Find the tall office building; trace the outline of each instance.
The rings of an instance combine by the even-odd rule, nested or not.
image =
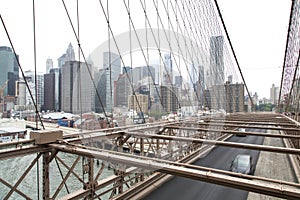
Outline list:
[[[16,91],[17,101],[17,105],[21,105],[22,106],[26,105],[26,85],[24,80],[20,80],[16,82]]]
[[[55,84],[55,74],[51,73],[46,73],[48,74],[44,74],[44,104],[42,108],[44,110],[54,111],[54,96],[55,92],[54,88]]]
[[[198,106],[203,106],[204,104],[204,99],[205,83],[204,68],[203,66],[199,66],[197,72],[197,80],[194,84],[194,87],[195,97],[194,101],[196,101]]]
[[[53,60],[49,58],[46,60],[46,74],[50,72],[50,71],[53,67]]]
[[[164,55],[163,77],[163,82],[162,80],[163,85],[172,85],[173,83],[173,71],[172,60],[171,53],[169,53]]]
[[[44,104],[43,109],[45,110],[56,111],[60,111],[60,69],[58,68],[53,68],[48,72],[50,73],[44,74]]]
[[[75,61],[75,53],[73,47],[71,43],[69,43],[69,45],[66,51],[66,53],[65,53],[60,57],[58,59],[58,68],[60,68],[61,69],[64,64],[68,61]]]
[[[226,85],[225,83],[226,97],[226,111],[227,113],[244,112],[244,84],[233,84],[227,83]]]
[[[137,111],[139,114],[140,112],[147,113],[148,113],[149,101],[148,95],[142,94],[137,94],[134,96],[135,95],[130,95],[128,99],[128,108]]]
[[[0,46],[0,67],[1,71],[0,76],[0,84],[1,90],[3,87],[3,95],[6,96],[16,96],[16,82],[19,78],[19,68],[17,60],[15,55],[10,47],[2,46]]]
[[[26,90],[26,104],[29,105],[33,105],[33,100],[34,100],[39,108],[41,108],[44,104],[44,77],[43,73],[38,73],[40,72],[35,73],[34,71],[29,70],[24,72],[26,81],[27,81],[28,85],[32,95],[32,97],[31,97],[27,87]],[[37,81],[35,81],[35,80],[35,75],[36,73]],[[36,92],[37,90],[37,94],[36,96]],[[36,99],[37,96],[37,101]],[[37,86],[36,84],[37,82]]]
[[[175,76],[175,86],[176,86],[180,88],[182,88],[183,81],[182,76]]]
[[[110,52],[104,52],[103,55],[103,69],[105,70],[106,78],[106,110],[107,112],[111,112],[113,111],[114,95],[115,91],[114,90],[114,82],[117,81],[118,77],[121,73],[121,64],[120,55]]]
[[[244,84],[232,84],[228,83],[224,85],[216,85],[209,89],[204,91],[205,93],[204,92],[205,99],[204,97],[205,106],[209,108],[210,109],[218,110],[220,109],[224,109],[227,113],[242,112],[244,111]]]
[[[57,68],[54,68],[49,71],[51,72],[49,73],[54,74],[54,110],[56,111],[60,111],[61,109],[61,103],[60,105],[61,99],[61,69]]]
[[[140,79],[141,81],[143,77],[143,72],[142,67],[136,67],[132,69],[132,82],[135,87],[138,87],[139,83]]]
[[[210,50],[209,48],[210,54],[210,66],[208,71],[207,72],[207,76],[206,80],[207,88],[209,91],[209,96],[211,101],[209,104],[211,105],[211,109],[222,109],[226,110],[226,93],[224,84],[225,84],[224,64],[223,55],[223,45],[224,41],[223,36],[214,36],[210,38]],[[207,97],[205,101],[207,102]]]
[[[272,104],[276,104],[278,103],[279,91],[279,87],[276,87],[275,84],[272,84],[272,87],[270,89],[270,99]]]
[[[208,87],[211,87],[215,85],[223,85],[224,83],[224,69],[223,50],[223,46],[224,40],[223,36],[214,36],[210,38],[210,62],[209,79]]]
[[[119,76],[118,80],[116,81],[115,90],[116,88],[115,97],[115,101],[114,105],[117,106],[127,106],[128,104],[128,96],[131,95],[132,95],[132,89],[130,83],[128,79],[129,76],[130,80],[132,75],[130,72],[127,74],[125,73]]]
[[[95,93],[95,100],[94,98],[95,106],[95,112],[100,113],[104,113],[102,112],[106,111],[106,100],[107,96],[106,91],[107,93],[106,86],[107,82],[106,78],[106,70],[104,69],[99,69],[95,74],[94,80],[96,84],[97,89],[97,93]]]
[[[87,67],[92,71],[91,65],[86,66],[86,64],[81,62],[75,61],[68,61],[62,66],[61,73],[61,110],[67,112],[71,113],[76,114],[84,113],[94,111],[94,91],[92,81],[89,75]]]
[[[132,69],[132,82],[135,87],[136,88],[144,84],[141,82],[144,82],[145,78],[147,78],[147,82],[153,82],[152,80],[156,81],[155,80],[155,71],[156,71],[154,67],[150,66],[139,66],[141,67],[136,67]]]
[[[166,112],[177,112],[179,107],[178,96],[178,87],[173,86],[161,86],[160,89],[160,94],[162,102],[163,110]]]
[[[116,81],[118,78],[119,74],[121,74],[121,64],[120,55],[110,52],[104,52],[103,55],[103,69],[108,69],[106,70],[111,71],[110,74],[111,72],[112,81]]]

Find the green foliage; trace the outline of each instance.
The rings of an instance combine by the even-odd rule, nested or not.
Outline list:
[[[261,104],[257,106],[256,107],[256,111],[272,111],[274,107],[275,109],[276,105],[274,104],[268,103],[270,104]]]
[[[148,112],[149,117],[154,117],[156,121],[157,120],[162,118],[161,117],[166,115],[169,113],[159,110],[152,110]]]

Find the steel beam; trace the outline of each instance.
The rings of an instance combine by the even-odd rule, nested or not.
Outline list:
[[[15,191],[17,193],[21,196],[25,198],[26,200],[30,200],[32,199],[25,194],[16,188]],[[0,182],[4,185],[11,189],[13,189],[13,186],[12,186],[7,182],[4,180],[0,178]]]
[[[285,127],[278,125],[270,125],[266,123],[266,124],[260,126],[256,125],[249,125],[245,123],[241,124],[232,124],[224,123],[226,124],[211,122],[213,123],[207,122],[205,122],[201,123],[201,122],[197,124],[199,125],[214,126],[231,127],[247,128],[258,129],[276,130],[294,131],[300,131],[300,128],[296,128],[295,124],[293,127]]]
[[[24,172],[15,184],[11,189],[8,194],[4,197],[4,200],[5,200],[9,199],[11,195],[17,188],[23,180],[27,175],[32,168],[36,163],[39,158],[40,158],[41,154],[39,154],[31,163]]]
[[[30,146],[28,147],[24,147],[19,149],[7,150],[0,152],[0,160],[4,159],[15,158],[13,157],[23,156],[31,154],[33,154],[41,152],[46,152],[51,151],[51,148],[44,146]]]
[[[177,141],[183,142],[200,143],[211,145],[215,145],[231,147],[249,149],[259,150],[272,152],[283,153],[287,153],[300,155],[300,149],[288,148],[277,147],[260,145],[250,144],[240,143],[228,142],[213,140],[203,139],[193,138],[179,137],[175,136],[157,135],[151,134],[137,133],[133,132],[135,133],[126,133],[126,134],[137,137],[148,138],[161,139]]]
[[[241,134],[241,132],[239,131],[227,130],[219,129],[201,128],[190,127],[174,126],[166,126],[166,128],[171,129],[187,130],[194,131],[201,131],[221,133],[230,134]],[[259,136],[272,137],[283,138],[300,139],[300,135],[289,135],[275,134],[269,133],[251,132],[242,132],[242,134],[249,135]],[[291,129],[277,128],[275,129],[272,130],[289,130]],[[241,126],[236,126],[239,127],[244,127],[251,128],[253,127]],[[270,129],[266,127],[264,128],[261,129]],[[299,131],[300,131],[300,129],[294,129]],[[214,126],[213,124],[212,126]]]
[[[33,144],[34,142],[34,140],[32,139],[27,139],[29,140],[24,140],[9,142],[0,143],[0,148],[2,147],[6,147],[15,146],[16,148],[18,147],[20,148],[24,146],[22,145]]]
[[[147,161],[136,158],[112,154],[107,152],[102,152],[85,149],[81,148],[73,147],[69,147],[66,145],[59,145],[51,144],[52,147],[56,148],[61,151],[95,158],[108,161],[114,163],[129,165],[144,169],[160,171],[161,172],[174,175],[188,178],[196,180],[203,181],[235,188],[264,194],[278,197],[282,198],[295,199],[295,200],[300,198],[300,191],[299,187],[292,187],[288,185],[251,180],[245,179],[207,171],[192,169],[180,166],[176,166],[165,163],[161,159],[161,162]]]
[[[266,125],[277,126],[275,125],[284,126],[296,126],[296,124],[291,122],[289,123],[279,123],[267,121],[265,122],[252,121],[246,120],[247,121],[239,120],[234,120],[236,121],[230,120],[218,120],[212,119],[208,121],[205,120],[206,123],[224,123],[225,125],[230,124],[237,124],[237,125],[241,124],[258,125]]]
[[[44,152],[43,155],[43,163],[42,167],[43,171],[42,170],[43,176],[42,174],[43,180],[43,200],[48,200],[50,196],[50,183],[49,170],[50,160],[49,162],[50,152]]]

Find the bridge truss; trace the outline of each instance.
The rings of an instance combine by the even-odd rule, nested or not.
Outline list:
[[[37,199],[31,195],[40,195],[44,199],[105,199],[109,198],[116,199],[124,199],[139,198],[148,194],[161,180],[168,179],[168,175],[174,175],[255,192],[290,199],[300,199],[300,185],[296,183],[256,176],[244,175],[222,170],[192,165],[193,161],[207,155],[214,146],[224,146],[232,148],[241,148],[289,154],[294,156],[297,167],[299,167],[299,125],[282,115],[274,114],[236,114],[220,118],[218,117],[168,123],[145,124],[145,125],[85,132],[76,132],[59,136],[62,132],[54,130],[35,131],[31,140],[17,142],[9,144],[1,143],[0,161],[7,161],[31,155],[21,174],[17,175],[15,180],[7,181],[4,177],[0,177],[0,181],[4,188],[4,199],[8,199],[13,196],[28,199]],[[250,128],[280,130],[282,134],[276,134],[253,132],[245,132],[245,134],[282,138],[290,143],[286,148],[278,147],[228,142],[224,139],[238,133],[237,126]],[[31,177],[31,191],[26,191],[24,184],[27,177]],[[14,168],[4,174],[14,174]]]
[[[300,41],[299,37],[300,33],[299,27],[300,15],[300,2],[296,0],[297,1],[292,1],[290,16],[289,28],[288,32],[287,39],[282,75],[280,91],[278,105],[278,107],[281,112],[285,112],[290,115],[295,119],[299,121],[300,117],[300,111],[299,113],[300,105],[300,83],[299,79],[300,75],[299,69],[300,49]]]

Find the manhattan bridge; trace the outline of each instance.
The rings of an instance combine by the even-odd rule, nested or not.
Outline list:
[[[102,120],[91,129],[57,126],[44,119],[38,109],[37,98],[30,92],[36,112],[33,121],[26,121],[26,126],[32,128],[29,138],[0,143],[0,199],[7,199],[252,199],[266,198],[263,195],[288,199],[300,199],[300,107],[300,75],[299,68],[300,45],[299,40],[300,0],[291,0],[290,15],[278,99],[274,112],[255,112],[256,103],[249,91],[223,16],[217,0],[162,0],[74,1],[71,6],[70,1],[62,0],[58,9],[64,13],[62,19],[68,23],[64,28],[73,36],[70,40],[75,41],[79,62],[76,79],[73,72],[62,70],[62,95],[61,100],[63,108],[81,116],[86,112],[100,112]],[[106,40],[92,52],[84,48],[88,42],[82,39],[85,31],[91,34],[98,28]],[[126,105],[138,113],[138,118],[132,123],[122,123],[114,107],[118,102],[121,107]],[[232,170],[233,160],[238,155],[251,155],[250,168],[245,174]],[[18,59],[18,51],[5,18],[0,14],[2,28],[5,32],[24,78],[23,61]],[[33,1],[33,28],[34,48],[38,42],[35,22],[39,16],[35,5],[39,2]],[[97,17],[84,21],[83,18],[95,12]],[[66,87],[70,78],[74,78],[72,86]],[[139,71],[133,67],[136,63],[143,68]],[[116,66],[122,70],[122,74],[116,71]],[[157,116],[150,121],[150,114]],[[89,11],[85,13],[81,12],[87,7]],[[138,78],[142,73],[145,79]]]

